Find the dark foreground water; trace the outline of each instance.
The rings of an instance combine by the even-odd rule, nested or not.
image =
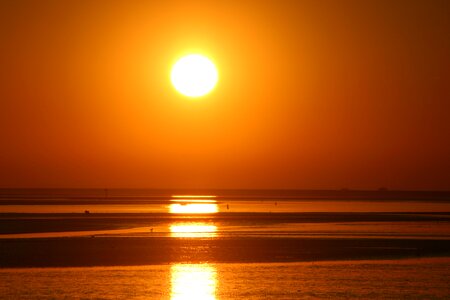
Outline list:
[[[163,299],[313,299],[321,298],[370,299],[448,299],[450,292],[450,259],[424,259],[385,261],[320,262],[308,263],[275,263],[185,264],[178,264],[130,267],[39,268],[25,269],[0,269],[0,297],[7,299]]]

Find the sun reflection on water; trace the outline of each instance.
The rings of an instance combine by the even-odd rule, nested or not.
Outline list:
[[[216,236],[217,226],[204,223],[194,222],[196,223],[176,223],[171,225],[170,228],[171,237],[212,237]]]
[[[171,300],[191,299],[202,300],[209,300],[216,299],[215,295],[216,291],[217,279],[215,267],[209,264],[176,264],[171,266]]]
[[[169,209],[170,213],[179,214],[202,214],[217,213],[219,210],[215,196],[207,195],[179,195],[181,196],[173,195],[170,201],[175,203],[169,204]]]
[[[170,213],[183,214],[197,214],[216,213],[218,212],[218,208],[217,204],[207,203],[191,203],[185,204],[173,203],[175,204],[170,204],[169,209],[170,207]]]
[[[217,197],[218,196],[212,195],[173,195],[172,198],[179,199],[187,199],[185,198],[192,199],[196,199],[200,198],[207,199],[213,199]]]

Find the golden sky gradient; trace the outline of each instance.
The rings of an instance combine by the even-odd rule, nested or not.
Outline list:
[[[0,187],[127,187],[172,188],[351,188],[370,189],[384,186],[395,189],[450,189],[450,2],[436,1],[79,1],[3,1],[0,5],[0,143]],[[176,92],[170,82],[170,69],[177,59],[188,53],[202,53],[214,61],[220,73],[219,83],[212,93],[198,100],[190,100]]]

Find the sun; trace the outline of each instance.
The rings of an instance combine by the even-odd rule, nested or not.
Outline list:
[[[173,66],[171,72],[171,81],[176,90],[185,96],[194,98],[203,96],[209,93],[216,85],[218,81],[218,72],[213,62],[205,56],[197,54],[190,54],[179,59]]]

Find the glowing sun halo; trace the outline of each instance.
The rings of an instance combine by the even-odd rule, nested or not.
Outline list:
[[[198,97],[203,96],[210,92],[215,86],[218,80],[218,72],[213,62],[206,57],[198,54],[192,54],[180,58],[174,65],[171,72],[171,81],[176,90],[182,94],[189,97]]]

